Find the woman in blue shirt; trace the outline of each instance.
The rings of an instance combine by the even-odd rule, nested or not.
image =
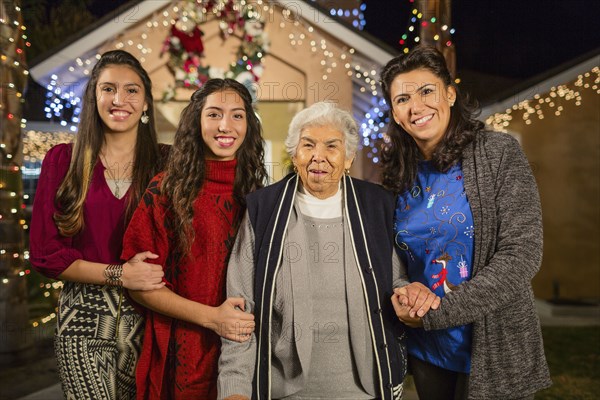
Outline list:
[[[383,157],[383,185],[398,194],[394,231],[397,249],[406,267],[410,283],[398,290],[392,299],[398,317],[409,327],[408,334],[409,368],[413,375],[420,398],[429,400],[446,399],[509,399],[532,398],[534,393],[550,384],[530,281],[540,267],[542,247],[541,212],[536,184],[526,159],[515,139],[505,134],[484,131],[483,123],[475,119],[475,107],[462,98],[454,85],[442,54],[433,48],[417,47],[409,53],[392,59],[382,71],[382,86],[393,120],[388,130],[389,142]],[[442,298],[438,308],[437,296]]]

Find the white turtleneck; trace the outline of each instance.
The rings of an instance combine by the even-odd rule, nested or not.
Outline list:
[[[320,199],[312,195],[305,190],[303,186],[300,187],[296,195],[296,205],[302,214],[309,217],[324,219],[342,217],[342,196],[341,183],[336,194],[325,199]]]

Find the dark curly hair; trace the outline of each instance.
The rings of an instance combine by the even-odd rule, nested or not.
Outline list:
[[[447,66],[443,55],[435,47],[417,46],[408,53],[395,57],[386,64],[381,73],[381,84],[385,99],[391,111],[391,97],[390,88],[394,80],[398,75],[419,69],[426,69],[435,75],[448,87],[453,86],[456,92],[456,99],[451,111],[449,124],[443,137],[434,150],[431,161],[434,167],[440,171],[446,171],[461,158],[464,149],[484,127],[483,123],[475,118],[479,115],[478,103],[463,96],[455,85]],[[387,133],[390,140],[384,147],[382,154],[382,185],[397,194],[401,193],[410,188],[417,176],[418,161],[423,158],[414,139],[391,117]]]
[[[246,114],[247,128],[245,139],[236,153],[237,162],[233,190],[234,197],[240,206],[245,207],[245,195],[263,186],[267,178],[267,174],[264,164],[264,153],[261,123],[252,106],[252,98],[246,87],[237,81],[230,79],[209,79],[201,88],[194,92],[189,103],[182,112],[163,178],[160,191],[168,199],[167,210],[171,217],[175,235],[174,242],[175,249],[180,255],[188,252],[194,239],[194,233],[192,228],[193,212],[193,204],[204,183],[206,174],[206,150],[201,133],[201,114],[209,95],[227,90],[233,90],[242,98]]]
[[[93,68],[85,90],[77,136],[74,146],[71,162],[66,176],[59,188],[55,200],[58,211],[53,217],[59,231],[61,235],[69,237],[75,235],[83,229],[84,225],[83,207],[86,199],[94,167],[98,161],[100,150],[105,140],[104,132],[105,128],[97,109],[97,86],[100,75],[107,67],[116,66],[126,66],[132,69],[140,78],[143,84],[149,120],[147,124],[143,123],[138,124],[131,183],[125,218],[127,224],[139,202],[149,182],[162,168],[162,160],[155,129],[152,89],[152,83],[147,73],[136,58],[128,52],[121,50],[113,50],[103,54]]]

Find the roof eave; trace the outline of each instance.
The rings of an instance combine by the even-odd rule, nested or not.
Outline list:
[[[325,9],[309,4],[305,1],[289,0],[275,0],[275,2],[295,12],[301,17],[312,22],[313,24],[337,39],[343,42],[349,43],[354,49],[377,63],[385,63],[390,59],[397,55],[376,39],[365,33],[357,33],[355,30],[348,27],[339,20],[325,13]]]
[[[549,92],[553,86],[554,87],[570,82],[576,77],[581,74],[589,71],[595,67],[600,65],[600,47],[576,59],[548,71],[531,79],[509,92],[502,93],[498,96],[496,101],[493,100],[483,107],[480,115],[480,119],[484,119],[499,112],[504,112],[519,102],[533,99],[536,94],[541,94]]]
[[[171,3],[171,0],[155,0],[136,2],[125,7],[122,12],[116,15],[110,15],[107,21],[102,20],[98,26],[86,35],[80,36],[72,42],[61,48],[30,68],[30,73],[36,81],[45,84],[49,79],[49,77],[67,63],[72,63],[77,58],[100,46],[110,39],[114,37],[124,30],[156,11]],[[109,19],[111,22],[107,23]]]

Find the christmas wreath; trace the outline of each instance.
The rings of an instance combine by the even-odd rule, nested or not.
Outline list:
[[[168,88],[163,96],[164,102],[174,98],[176,89],[181,87],[195,89],[200,87],[210,78],[232,78],[244,84],[254,95],[253,84],[259,80],[263,70],[261,62],[269,48],[269,41],[264,31],[264,21],[257,10],[249,4],[232,0],[207,0],[203,1],[189,0],[184,3],[179,12],[179,16],[165,41],[161,54],[169,53],[168,66],[175,78],[175,85]],[[231,63],[227,72],[223,69],[205,64],[204,46],[202,38],[203,34],[200,26],[207,21],[211,14],[218,20],[221,36],[223,40],[240,31],[241,43],[237,53],[237,61]]]

